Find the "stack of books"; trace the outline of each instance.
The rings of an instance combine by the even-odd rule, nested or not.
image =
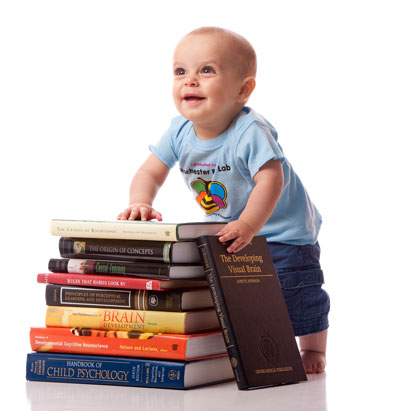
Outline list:
[[[31,328],[30,339],[32,350],[27,359],[27,379],[37,381],[86,383],[185,389],[230,380],[234,376],[201,261],[200,254],[194,239],[202,235],[213,235],[221,229],[221,223],[201,223],[171,224],[148,222],[124,221],[105,222],[93,221],[51,220],[51,234],[59,237],[60,258],[52,258],[49,262],[49,272],[38,275],[38,283],[46,283],[46,327]]]

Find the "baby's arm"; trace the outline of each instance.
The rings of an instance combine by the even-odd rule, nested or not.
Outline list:
[[[170,169],[152,153],[151,153],[147,159],[139,169],[133,178],[130,188],[129,203],[128,207],[117,216],[117,220],[134,220],[139,219],[144,221],[154,219],[161,221],[162,219],[161,213],[152,208],[153,201],[159,189],[162,185],[168,175]]]
[[[279,160],[270,160],[255,174],[254,178],[255,186],[250,195],[246,206],[238,219],[229,223],[221,230],[217,233],[221,242],[234,240],[231,245],[227,248],[227,252],[237,252],[244,248],[260,230],[264,225],[271,215],[277,203],[281,193],[284,181],[282,167]]]

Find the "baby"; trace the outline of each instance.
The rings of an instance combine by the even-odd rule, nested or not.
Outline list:
[[[250,43],[241,36],[231,31],[215,27],[205,27],[196,30],[183,37],[176,47],[173,58],[173,98],[180,116],[172,120],[170,127],[155,146],[150,146],[151,154],[138,170],[131,183],[129,206],[116,217],[121,220],[162,220],[161,214],[151,206],[155,196],[167,177],[170,169],[178,162],[184,180],[204,212],[206,221],[223,221],[228,222],[218,234],[220,242],[231,242],[227,251],[234,253],[245,247],[255,235],[266,235],[295,333],[299,338],[301,356],[307,373],[322,373],[325,368],[329,304],[329,296],[321,287],[324,281],[319,262],[319,247],[317,238],[321,222],[321,217],[277,141],[277,133],[269,122],[245,104],[254,90],[257,65],[256,55]]]

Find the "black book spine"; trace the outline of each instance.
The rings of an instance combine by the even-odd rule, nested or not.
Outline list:
[[[48,265],[48,267],[49,271],[53,272],[64,273],[69,273],[68,266],[69,259],[50,259]]]
[[[78,238],[60,237],[59,244],[59,249],[61,257],[68,258],[84,258],[104,260],[116,260],[139,261],[151,261],[168,263],[170,258],[171,242],[166,242],[126,240],[104,239]]]
[[[196,239],[206,277],[211,294],[218,319],[221,328],[228,354],[230,358],[236,381],[239,389],[244,389],[248,387],[248,384],[240,354],[238,350],[236,340],[231,322],[224,298],[218,275],[217,276],[216,267],[212,254],[208,251],[210,246],[207,237],[200,237]]]
[[[116,261],[80,259],[79,268],[69,264],[70,259],[50,259],[48,266],[49,271],[61,273],[77,273],[103,275],[128,276],[135,277],[152,277],[168,279],[170,267],[168,264],[160,264],[148,262],[132,262]]]
[[[65,286],[61,285],[46,284],[46,304],[50,306],[78,306],[76,307],[86,306],[104,308],[129,309],[138,310],[161,311],[173,311],[178,312],[182,311],[181,302],[181,292],[177,291],[164,292],[162,291],[138,290],[122,290],[102,289]]]

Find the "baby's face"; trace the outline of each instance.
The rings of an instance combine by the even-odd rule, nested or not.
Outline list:
[[[242,80],[233,57],[234,53],[231,53],[227,46],[223,44],[218,36],[207,34],[200,35],[190,35],[183,38],[175,50],[173,64],[174,79],[173,84],[173,97],[176,106],[181,115],[192,121],[197,132],[196,128],[200,129],[206,127],[220,132],[221,124],[230,123],[235,115],[240,111],[242,104],[238,102],[238,95],[241,88]]]

